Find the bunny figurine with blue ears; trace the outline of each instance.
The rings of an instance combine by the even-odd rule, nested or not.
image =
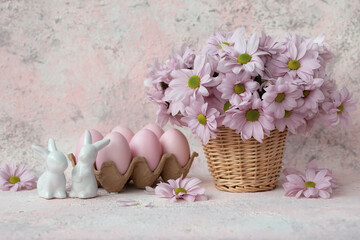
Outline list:
[[[98,185],[96,179],[93,169],[94,164],[99,150],[105,147],[110,143],[110,139],[104,139],[99,141],[92,144],[92,137],[90,132],[87,129],[84,138],[84,144],[80,151],[78,156],[78,160],[76,165],[72,171],[72,183],[71,190],[69,196],[73,198],[75,197],[82,198],[92,198],[97,196]]]
[[[46,160],[47,170],[42,174],[38,180],[37,185],[38,192],[39,196],[46,199],[59,198],[66,198],[66,179],[64,173],[68,165],[67,159],[65,155],[57,150],[54,139],[49,139],[48,145],[48,149],[36,145],[32,145],[32,149],[38,154]]]

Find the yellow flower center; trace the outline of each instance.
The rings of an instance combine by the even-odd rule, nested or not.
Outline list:
[[[20,182],[20,178],[16,176],[11,176],[8,181],[12,184],[17,184],[15,183]]]
[[[206,116],[202,115],[204,114],[200,114],[199,113],[198,118],[199,123],[205,125],[207,123]]]
[[[276,102],[280,103],[280,102],[284,101],[285,97],[285,94],[283,93],[279,93],[275,99]]]
[[[184,188],[177,188],[173,191],[177,194],[181,193],[180,192],[184,193],[188,193],[187,192]]]
[[[260,115],[259,111],[255,109],[251,109],[247,111],[245,115],[246,119],[249,121],[257,121],[259,119]]]
[[[296,70],[300,68],[301,65],[299,61],[295,60],[290,60],[288,63],[288,68],[292,70]]]
[[[242,84],[236,84],[234,87],[234,91],[236,94],[240,94],[244,92],[245,92],[245,86]]]
[[[226,113],[227,109],[228,111],[231,106],[230,102],[228,100],[224,105],[224,110]]]
[[[243,54],[242,54],[237,58],[237,62],[240,64],[245,64],[251,61],[252,58],[251,55],[250,55],[246,53],[245,53]]]
[[[339,107],[336,108],[339,110],[337,113],[338,114],[342,113],[344,109],[344,107],[342,103]]]
[[[228,46],[229,46],[231,45],[227,42],[222,42],[222,44],[224,44]],[[221,43],[219,46],[220,49],[222,49]]]
[[[303,92],[304,98],[308,97],[309,93],[310,95],[310,90],[304,90]]]
[[[316,184],[315,183],[311,181],[306,181],[308,182],[305,182],[304,186],[310,188],[315,188]]]
[[[190,77],[188,81],[188,85],[191,89],[195,89],[199,87],[200,85],[200,77],[196,75],[194,75]]]
[[[291,111],[289,111],[285,110],[285,113],[284,118],[286,118],[290,117],[291,113]]]

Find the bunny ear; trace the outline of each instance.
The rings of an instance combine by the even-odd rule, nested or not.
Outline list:
[[[91,134],[89,130],[86,130],[85,133],[84,141],[84,145],[91,144],[92,144],[92,138]]]
[[[51,151],[57,151],[57,150],[54,139],[50,138],[48,144],[48,150]]]
[[[102,140],[101,140],[93,144],[98,151],[105,147],[110,143],[110,139],[104,139]]]
[[[31,146],[34,151],[35,152],[43,158],[46,159],[49,153],[50,152],[46,149],[40,146],[37,145],[33,145]]]

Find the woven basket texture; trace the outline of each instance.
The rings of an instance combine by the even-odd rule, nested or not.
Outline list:
[[[271,132],[269,137],[265,136],[262,143],[259,142],[253,138],[245,141],[242,140],[240,134],[236,134],[234,130],[226,127],[219,127],[216,139],[209,140],[208,144],[203,146],[209,168],[217,189],[232,192],[253,192],[264,191],[273,189],[277,186],[279,177],[282,167],[282,161],[286,143],[287,131],[280,132],[276,129]]]

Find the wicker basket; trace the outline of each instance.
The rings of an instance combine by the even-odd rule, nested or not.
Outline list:
[[[207,145],[203,146],[207,160],[210,172],[214,179],[215,185],[217,189],[232,192],[251,192],[264,191],[274,189],[277,185],[282,166],[282,160],[285,146],[287,131],[281,132],[277,130],[271,131],[270,137],[265,137],[262,144],[252,138],[244,142],[241,138],[240,134],[236,134],[234,130],[226,127],[219,127],[216,139],[210,139]]]

